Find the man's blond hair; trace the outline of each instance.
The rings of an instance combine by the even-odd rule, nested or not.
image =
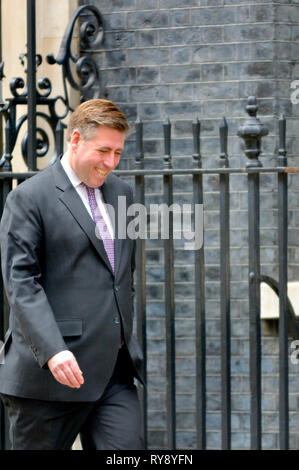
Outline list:
[[[95,134],[95,130],[101,125],[115,129],[125,133],[126,135],[130,132],[130,127],[126,117],[112,101],[101,99],[91,99],[78,106],[71,116],[67,129],[67,140],[70,141],[72,134],[75,129],[78,129],[83,139],[87,140]]]

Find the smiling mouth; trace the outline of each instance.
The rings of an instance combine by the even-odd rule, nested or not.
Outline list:
[[[107,171],[103,171],[97,168],[96,169],[96,170],[100,175],[105,176],[109,173]]]

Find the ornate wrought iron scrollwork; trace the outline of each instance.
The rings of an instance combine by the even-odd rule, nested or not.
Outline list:
[[[86,5],[77,9],[73,14],[64,35],[58,55],[55,60],[53,54],[46,55],[48,63],[62,65],[63,71],[63,81],[67,99],[66,80],[75,89],[80,91],[85,99],[94,86],[97,86],[96,94],[100,96],[98,68],[95,62],[91,56],[85,56],[79,57],[71,51],[71,44],[74,28],[77,21],[83,13],[90,12],[92,16],[90,19],[83,22],[80,27],[80,42],[89,50],[100,46],[103,41],[104,35],[103,19],[98,9],[91,5]],[[79,79],[79,83],[75,78],[73,74],[71,65],[73,62],[76,66],[76,72]]]
[[[47,112],[36,112],[36,116],[46,121],[53,133],[55,145],[54,159],[63,152],[63,140],[62,135],[64,125],[62,121],[72,109],[70,105],[67,83],[73,88],[80,91],[82,101],[94,97],[100,97],[99,75],[97,66],[93,58],[89,55],[93,48],[98,47],[103,42],[104,34],[103,19],[98,9],[91,5],[84,5],[75,10],[65,31],[57,57],[52,54],[46,55],[46,61],[51,65],[57,64],[62,66],[62,77],[64,96],[51,97],[52,89],[51,81],[45,77],[38,80],[36,87],[36,105],[47,106]],[[27,113],[17,120],[17,110],[19,105],[26,105],[28,101],[27,85],[23,77],[16,77],[11,80],[9,85],[12,98],[8,98],[5,103],[0,103],[0,115],[2,114],[5,120],[5,150],[0,161],[0,169],[11,172],[12,168],[11,162],[13,152],[21,128],[28,118]],[[39,126],[36,130],[36,158],[47,156],[50,146],[50,140],[46,130]],[[81,58],[72,51],[72,39],[76,23],[82,19],[79,30],[81,43],[87,50]],[[24,133],[21,144],[21,150],[23,158],[27,166],[27,146],[28,132]],[[43,59],[41,55],[36,54],[36,69],[42,64]],[[19,54],[20,63],[25,67],[27,54]],[[4,76],[4,63],[0,62],[0,81]],[[63,112],[58,113],[58,102],[63,104]],[[24,72],[28,75],[26,68]]]

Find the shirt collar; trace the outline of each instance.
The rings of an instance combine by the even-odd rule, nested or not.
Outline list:
[[[81,181],[76,174],[69,164],[68,155],[69,154],[65,153],[64,154],[61,159],[61,164],[70,180],[72,184],[75,188],[81,184]]]

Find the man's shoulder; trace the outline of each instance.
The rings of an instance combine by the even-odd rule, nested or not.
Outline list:
[[[49,166],[32,176],[28,178],[13,189],[9,194],[13,196],[18,194],[28,196],[28,197],[33,196],[37,197],[37,193],[48,189],[48,184],[53,180],[53,176],[51,166]]]
[[[113,173],[111,173],[107,178],[107,183],[110,185],[114,185],[117,189],[119,193],[131,194],[133,193],[133,189],[131,185],[129,183]]]

